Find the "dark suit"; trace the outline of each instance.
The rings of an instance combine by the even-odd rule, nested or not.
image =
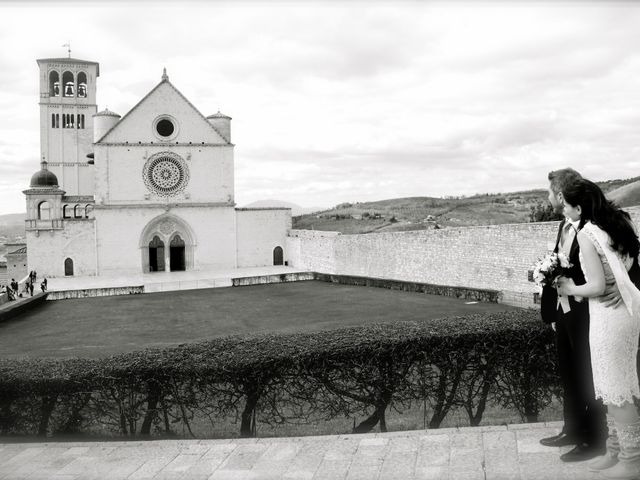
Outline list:
[[[589,344],[589,318],[588,299],[578,303],[573,296],[569,297],[570,312],[565,313],[557,303],[557,291],[552,288],[544,288],[541,300],[541,315],[545,323],[556,322],[556,344],[558,356],[558,366],[563,392],[564,433],[575,435],[583,442],[595,445],[603,445],[607,436],[607,431],[605,411],[601,401],[595,401]],[[580,264],[578,243],[576,234],[570,247],[569,260],[573,265],[567,276],[573,279],[576,285],[582,285],[586,283]],[[560,224],[554,252],[558,252],[565,220]]]

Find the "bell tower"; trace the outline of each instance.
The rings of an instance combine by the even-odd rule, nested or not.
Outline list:
[[[87,154],[92,153],[93,133],[93,115],[97,112],[96,97],[96,84],[100,66],[97,62],[81,60],[70,58],[56,58],[38,59],[40,82],[40,131],[41,159],[47,162],[48,168],[59,180],[61,189],[71,196],[93,196],[94,190],[93,165],[88,164]]]

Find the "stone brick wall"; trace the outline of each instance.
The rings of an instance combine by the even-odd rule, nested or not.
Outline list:
[[[431,230],[353,235],[344,235],[334,232],[292,230],[288,240],[290,265],[322,273],[380,278],[451,286],[499,290],[502,294],[502,302],[514,305],[530,307],[534,305],[534,294],[538,291],[536,286],[528,280],[528,272],[537,259],[553,247],[559,222],[517,224],[451,228]],[[640,207],[627,208],[636,225],[640,227]]]

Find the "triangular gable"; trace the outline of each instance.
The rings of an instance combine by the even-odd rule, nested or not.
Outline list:
[[[154,134],[152,126],[154,120],[160,115],[166,114],[175,118],[178,124],[178,133],[169,143],[196,143],[230,144],[229,140],[222,135],[188,99],[167,79],[164,79],[144,97],[117,123],[95,143],[126,143],[135,144],[139,142],[165,144]]]

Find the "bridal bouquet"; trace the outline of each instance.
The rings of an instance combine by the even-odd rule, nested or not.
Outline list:
[[[567,255],[562,252],[557,253],[553,252],[548,254],[534,265],[533,274],[533,279],[537,285],[541,287],[553,285],[557,278],[565,274],[573,266],[569,261]]]

